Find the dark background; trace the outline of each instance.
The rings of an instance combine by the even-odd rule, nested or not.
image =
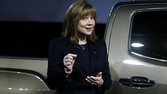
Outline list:
[[[54,22],[62,22],[64,17],[64,15],[69,6],[74,2],[78,0],[0,0],[0,20],[8,21],[6,20],[13,21],[38,21],[47,22],[45,21]],[[133,1],[131,0],[87,0],[96,8],[98,16],[97,18],[97,22],[100,23],[105,23],[107,19],[108,14],[113,5],[118,2],[123,1]]]
[[[64,17],[64,15],[66,11],[71,4],[77,0],[0,0],[0,52],[0,56],[28,57],[47,58],[48,51],[48,47],[49,43],[51,40],[60,36],[62,29],[62,24]],[[97,14],[97,23],[95,29],[96,32],[100,39],[103,39],[105,28],[109,13],[114,5],[118,2],[135,1],[160,1],[158,0],[87,0],[96,8]],[[166,0],[161,0],[164,1]]]
[[[0,38],[0,56],[4,56],[29,57],[47,58],[48,49],[49,41],[53,39],[59,37],[62,30],[62,23],[64,16],[65,13],[70,4],[77,0],[0,0],[0,27],[1,31]],[[125,0],[89,0],[90,3],[96,8],[97,12],[97,23],[95,28],[96,32],[100,39],[103,39],[107,18],[111,9],[114,4],[120,1],[127,1]]]

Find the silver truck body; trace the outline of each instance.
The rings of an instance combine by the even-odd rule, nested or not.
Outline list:
[[[163,2],[132,2],[126,3],[128,2],[123,2],[115,5],[111,10],[108,20],[105,33],[105,37],[104,37],[107,44],[108,50],[109,60],[112,78],[113,79],[113,83],[112,87],[109,92],[109,94],[166,94],[167,90],[167,64],[166,59],[159,59],[148,56],[141,54],[136,53],[131,50],[131,44],[130,44],[132,40],[133,24],[134,18],[137,13],[148,12],[161,11],[166,14],[167,10],[167,3]],[[143,23],[146,27],[149,26],[147,23]],[[167,28],[164,27],[163,30],[167,32]],[[152,19],[151,23],[157,22],[153,20]],[[162,33],[157,30],[157,34]],[[167,53],[164,52],[165,56]],[[160,44],[162,42],[159,42],[159,46]],[[152,27],[153,29],[156,27]],[[161,21],[160,23],[157,24],[161,24]],[[150,18],[152,17],[151,15]]]

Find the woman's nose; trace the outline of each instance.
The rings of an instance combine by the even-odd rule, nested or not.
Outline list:
[[[93,20],[89,18],[88,20],[88,24],[93,24]]]

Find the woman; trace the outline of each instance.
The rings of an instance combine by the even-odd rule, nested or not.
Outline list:
[[[103,94],[106,90],[110,88],[112,82],[111,80],[111,76],[109,70],[109,66],[106,46],[105,42],[102,40],[97,39],[94,29],[96,20],[96,12],[92,5],[90,4],[85,0],[79,0],[72,4],[67,11],[65,16],[64,23],[64,32],[62,33],[62,37],[56,39],[51,41],[49,46],[48,65],[47,83],[49,87],[50,88],[54,90],[55,88],[56,90],[56,94]]]

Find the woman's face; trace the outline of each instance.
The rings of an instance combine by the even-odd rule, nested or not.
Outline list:
[[[93,30],[94,30],[95,22],[95,20],[93,16],[92,15],[89,15],[82,17],[79,22],[77,27],[79,34],[83,35],[87,35],[85,36],[90,35],[91,35]]]

